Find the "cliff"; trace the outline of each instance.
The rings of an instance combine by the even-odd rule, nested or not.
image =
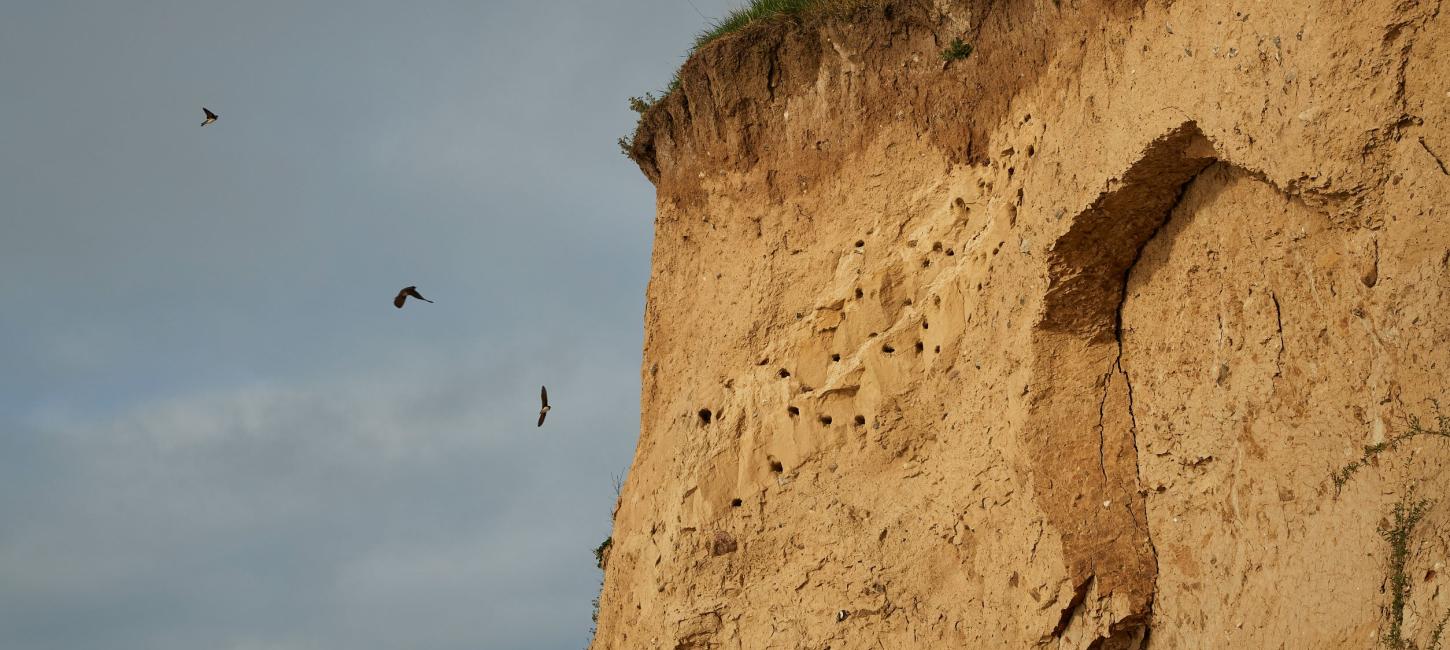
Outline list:
[[[1433,417],[1450,367],[1450,20],[1437,1],[903,0],[866,3],[858,12],[763,22],[704,46],[682,67],[679,88],[645,112],[631,153],[658,190],[653,264],[645,317],[640,443],[617,507],[594,648],[1369,648],[1401,638],[1425,646],[1450,602],[1443,562],[1450,547],[1450,439],[1412,433],[1409,417]],[[1424,498],[1424,519],[1397,527],[1394,506]],[[968,58],[948,62],[939,54],[956,37],[974,46]],[[1404,558],[1391,553],[1397,530],[1406,543]]]

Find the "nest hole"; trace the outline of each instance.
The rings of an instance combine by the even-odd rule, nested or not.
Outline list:
[[[828,425],[832,424],[832,417],[828,415],[823,415],[818,418],[820,423],[824,425]]]
[[[864,240],[857,240],[854,244],[856,248],[863,248],[865,244]]]
[[[712,419],[712,412],[708,409],[700,409],[697,414],[700,421],[701,425],[708,425]]]
[[[854,294],[857,299],[863,298],[864,294],[863,290],[860,288],[856,288]]]
[[[741,498],[733,498],[730,502],[730,506],[733,508],[737,508],[742,506],[743,502]]]
[[[924,350],[924,343],[918,340],[915,344],[915,349],[916,353],[921,354]]]
[[[794,406],[788,406],[787,409],[788,414],[793,417],[799,415],[800,411],[798,407]]]
[[[787,369],[781,368],[777,373],[779,377],[783,379],[788,378],[792,375]]]
[[[769,467],[771,472],[776,473],[783,473],[783,464],[779,461],[773,459],[769,461]]]
[[[892,354],[895,352],[895,348],[889,344],[885,344],[887,345],[883,345],[881,349],[883,353],[888,354]]]
[[[866,422],[865,416],[861,415],[856,415],[853,420],[856,426],[864,426]]]
[[[839,362],[841,358],[840,354],[836,353],[830,355],[831,361],[834,362]]]

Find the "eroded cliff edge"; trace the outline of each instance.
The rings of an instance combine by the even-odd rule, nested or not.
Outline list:
[[[850,16],[758,25],[702,48],[682,69],[680,88],[645,114],[632,152],[658,190],[653,268],[646,307],[641,439],[617,509],[594,648],[1373,647],[1386,632],[1388,547],[1378,534],[1394,505],[1412,493],[1435,500],[1412,541],[1403,634],[1423,643],[1450,602],[1442,564],[1450,547],[1450,441],[1419,438],[1380,456],[1338,490],[1330,476],[1403,429],[1409,415],[1432,415],[1450,364],[1450,22],[1437,2],[901,1],[872,3]],[[937,54],[956,36],[974,44],[970,58],[947,63]]]

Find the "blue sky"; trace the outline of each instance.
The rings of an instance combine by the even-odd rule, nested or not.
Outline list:
[[[267,650],[385,648],[575,648],[586,644],[599,575],[589,551],[608,533],[613,477],[624,473],[637,437],[639,356],[654,190],[614,145],[635,123],[625,98],[664,86],[705,19],[734,6],[727,0],[603,2],[19,1],[0,5],[0,424],[0,647],[17,650],[78,648]],[[389,299],[406,284],[438,302],[395,310]],[[556,407],[543,429],[534,428],[539,384],[548,384]],[[218,124],[199,129],[203,104],[222,115]]]

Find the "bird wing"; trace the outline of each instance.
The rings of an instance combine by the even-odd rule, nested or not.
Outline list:
[[[536,426],[541,427],[544,422],[547,412],[545,411],[540,411],[538,422]]]
[[[214,113],[205,107],[203,107],[204,115],[205,113],[206,118],[211,119],[216,119],[218,116]]]
[[[546,387],[541,386],[541,401],[543,407],[549,407]]]
[[[393,304],[398,308],[403,308],[406,298],[406,292],[401,292],[394,298]]]

